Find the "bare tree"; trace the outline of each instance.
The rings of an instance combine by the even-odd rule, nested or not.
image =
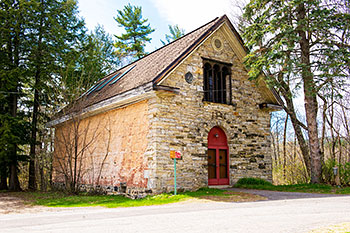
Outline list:
[[[88,148],[92,146],[98,135],[96,135],[97,129],[91,129],[91,124],[89,120],[85,120],[81,118],[78,114],[77,116],[73,116],[70,120],[64,123],[56,129],[55,146],[54,167],[56,175],[57,174],[63,175],[64,179],[65,186],[68,191],[72,193],[78,193],[83,177],[86,172],[86,160]]]
[[[110,127],[111,125],[111,120],[109,116],[108,117],[108,124],[105,125],[105,129],[107,132],[107,140],[105,142],[105,153],[103,157],[102,161],[100,165],[99,171],[96,184],[98,185],[100,184],[100,180],[103,169],[108,156],[109,156],[110,145],[112,136],[112,132]]]

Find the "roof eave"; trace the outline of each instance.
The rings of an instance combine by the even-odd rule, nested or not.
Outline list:
[[[54,127],[72,119],[77,116],[80,116],[82,119],[115,109],[123,107],[148,99],[152,97],[153,86],[151,82],[150,82],[131,90],[121,94],[97,103],[87,107],[82,110],[83,111],[66,114],[56,119],[52,120],[46,124],[46,127]]]
[[[164,78],[179,64],[190,54],[209,36],[223,23],[228,19],[226,15],[224,15],[212,26],[202,35],[188,48],[176,59],[167,67],[159,74],[153,79],[153,83],[156,85]],[[217,18],[213,20],[213,21],[217,20]]]

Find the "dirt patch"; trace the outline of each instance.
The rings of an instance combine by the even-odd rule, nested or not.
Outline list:
[[[32,205],[29,201],[24,200],[22,197],[18,197],[15,193],[0,193],[0,214],[21,213],[27,213],[43,211],[51,209],[52,208],[47,207],[37,206]]]
[[[204,199],[213,201],[232,202],[251,202],[255,201],[268,200],[266,199],[268,198],[257,195],[248,193],[229,191],[223,193],[226,195],[222,196],[202,196],[198,198],[200,199]]]

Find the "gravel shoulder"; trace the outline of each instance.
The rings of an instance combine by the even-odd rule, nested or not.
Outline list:
[[[49,207],[34,205],[20,197],[17,197],[17,196],[10,193],[0,193],[0,216],[2,215],[15,214],[31,214],[45,212],[58,212],[70,210],[73,211],[75,210],[78,211],[82,209],[101,209],[104,207]]]
[[[14,196],[9,193],[0,193],[0,214],[21,213],[33,213],[43,211],[47,211],[51,208],[46,207],[32,205],[21,198],[19,197]]]

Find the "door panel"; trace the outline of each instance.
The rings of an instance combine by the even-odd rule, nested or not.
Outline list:
[[[220,127],[216,126],[209,131],[208,137],[208,185],[226,185],[230,183],[229,178],[229,166],[228,147],[227,138],[225,133]]]
[[[217,178],[216,173],[216,150],[214,149],[208,149],[208,177],[209,179],[213,179]]]
[[[219,177],[220,179],[225,178],[227,178],[227,150],[220,149],[219,152],[219,171],[220,177]]]

